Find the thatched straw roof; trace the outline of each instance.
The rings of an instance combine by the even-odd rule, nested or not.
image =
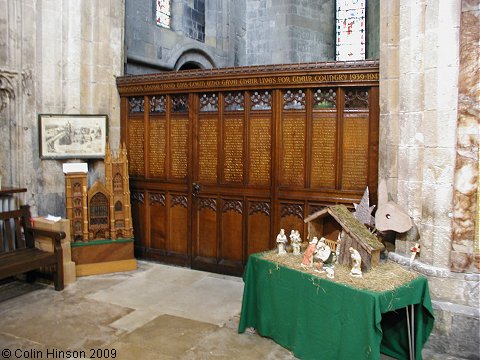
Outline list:
[[[304,222],[307,223],[319,218],[321,218],[330,215],[339,223],[344,231],[353,238],[357,240],[361,244],[366,245],[369,251],[378,250],[383,250],[384,246],[378,239],[378,238],[369,231],[366,226],[356,219],[352,213],[343,205],[333,205],[325,208],[311,215],[304,219]]]

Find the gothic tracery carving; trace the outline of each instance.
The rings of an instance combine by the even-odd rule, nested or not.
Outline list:
[[[243,202],[239,200],[224,200],[223,208],[223,212],[232,211],[238,212],[240,214],[244,213],[243,212]]]
[[[303,206],[298,204],[283,204],[281,211],[281,217],[294,216],[299,218],[303,220],[304,216],[303,215]]]
[[[164,193],[150,193],[149,196],[150,205],[153,205],[157,203],[163,206],[165,206],[165,200],[166,198]]]
[[[12,82],[7,73],[0,73],[0,112],[4,110],[7,106],[10,100],[16,99],[15,98],[15,91]]]
[[[200,210],[204,208],[209,209],[215,212],[216,212],[217,207],[216,206],[216,200],[214,199],[200,199],[198,207],[199,209]]]
[[[249,208],[249,215],[253,215],[254,214],[259,213],[263,214],[267,216],[270,216],[270,204],[266,202],[251,202]]]

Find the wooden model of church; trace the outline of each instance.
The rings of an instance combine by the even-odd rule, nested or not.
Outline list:
[[[71,223],[72,241],[87,241],[107,239],[113,240],[123,238],[133,238],[133,231],[131,213],[127,154],[126,147],[122,144],[116,157],[107,142],[105,153],[105,185],[97,180],[87,192],[87,172],[66,173],[66,214]]]

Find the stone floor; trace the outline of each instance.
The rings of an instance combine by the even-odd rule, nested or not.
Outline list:
[[[243,279],[140,261],[138,271],[78,278],[76,283],[69,285],[61,292],[54,291],[52,286],[33,285],[16,282],[6,285],[11,290],[3,291],[4,295],[17,292],[16,296],[0,299],[0,349],[4,358],[7,350],[11,351],[11,358],[66,358],[69,350],[72,358],[105,358],[112,357],[114,350],[116,359],[265,359],[296,359],[291,353],[271,340],[260,336],[251,331],[238,335],[237,330],[242,299]],[[429,359],[448,359],[431,355]]]

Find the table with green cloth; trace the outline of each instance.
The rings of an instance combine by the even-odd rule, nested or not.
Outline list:
[[[391,291],[377,292],[355,288],[323,278],[264,259],[262,253],[250,255],[244,275],[244,288],[242,308],[238,331],[242,333],[249,327],[255,328],[260,335],[271,338],[280,345],[292,351],[295,356],[301,359],[380,359],[380,352],[398,359],[406,359],[410,358],[409,339],[412,333],[414,344],[414,358],[422,359],[421,351],[432,329],[434,320],[427,279],[420,276]],[[408,321],[407,315],[410,306],[413,319]]]

